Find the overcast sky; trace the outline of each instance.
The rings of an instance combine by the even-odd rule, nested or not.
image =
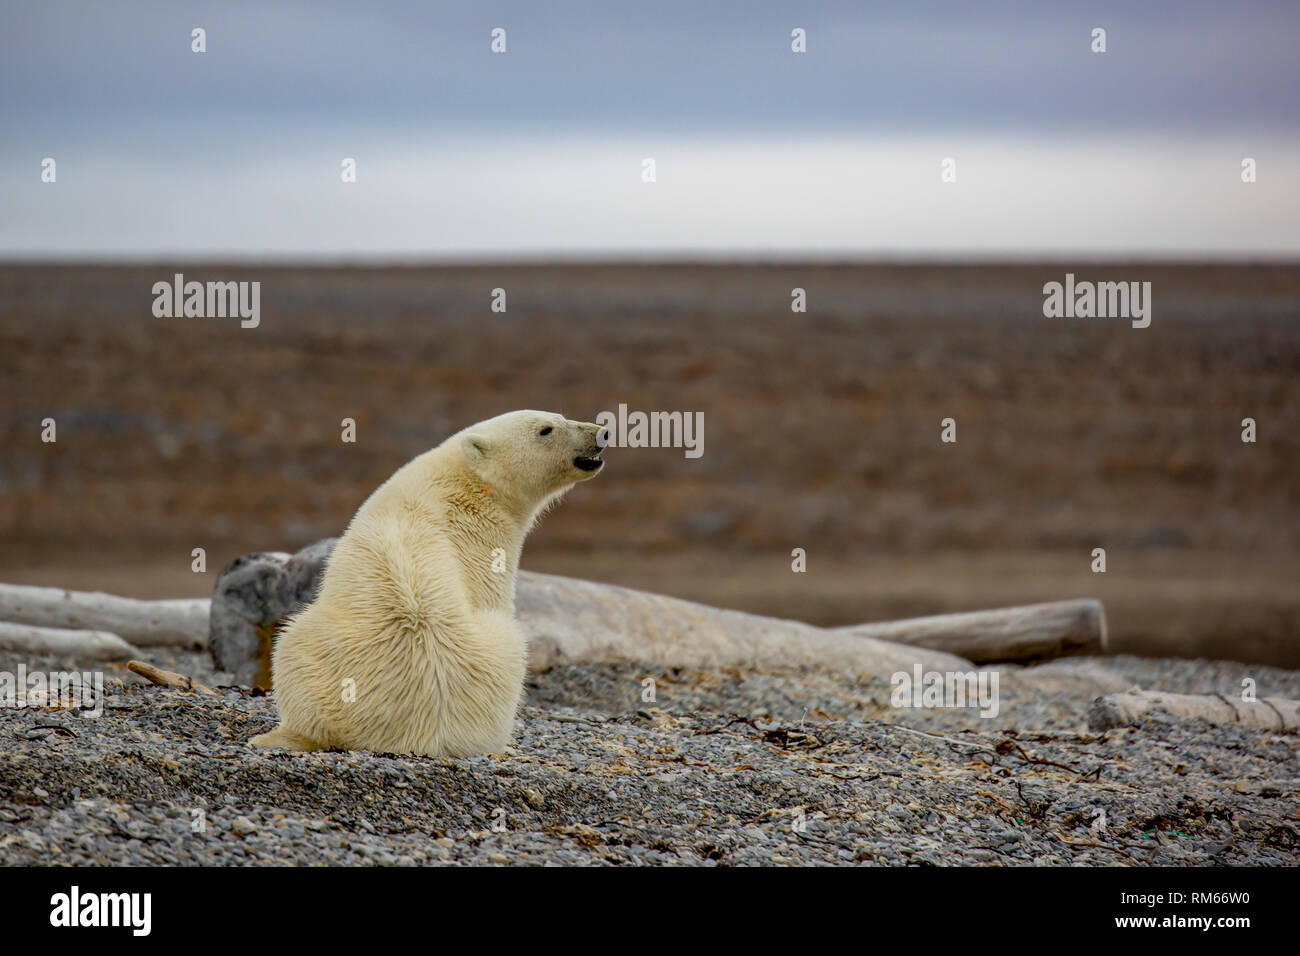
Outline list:
[[[0,26],[0,257],[326,257],[330,259],[762,254],[908,256],[1123,254],[1293,256],[1300,252],[1300,93],[1294,45],[1300,34],[1300,2],[997,3],[529,2],[512,3],[42,2],[3,2]],[[1244,157],[1257,161],[1258,183],[1240,182]],[[807,31],[807,53],[790,51],[795,26]],[[1094,27],[1105,28],[1107,53],[1090,51]],[[506,29],[506,53],[489,49],[495,26]],[[191,52],[193,28],[206,29],[206,53]],[[357,182],[339,178],[343,158],[356,159]],[[40,181],[44,158],[56,160],[57,182]],[[941,182],[943,159],[955,159],[956,183]],[[655,160],[656,183],[641,181],[646,158]]]

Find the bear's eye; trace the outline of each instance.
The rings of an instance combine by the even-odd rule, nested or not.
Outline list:
[[[543,436],[550,434],[552,431],[552,426],[546,426],[540,430],[539,434]]]

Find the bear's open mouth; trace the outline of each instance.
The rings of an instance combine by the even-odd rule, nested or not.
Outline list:
[[[574,465],[581,470],[589,472],[594,471],[602,467],[604,463],[599,457],[591,457],[579,456],[574,459]]]

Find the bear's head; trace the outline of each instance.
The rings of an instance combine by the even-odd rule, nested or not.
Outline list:
[[[504,414],[472,426],[460,434],[458,441],[469,468],[488,485],[504,497],[514,498],[526,506],[541,506],[577,483],[592,478],[604,465],[601,455],[609,438],[608,429],[593,423],[569,420],[557,413],[523,410]]]

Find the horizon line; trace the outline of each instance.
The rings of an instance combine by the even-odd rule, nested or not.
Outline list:
[[[175,254],[110,256],[76,253],[72,254],[16,256],[0,252],[0,268],[55,267],[115,268],[248,266],[269,268],[382,269],[621,266],[662,267],[710,266],[923,267],[929,266],[978,267],[1101,265],[1113,264],[1167,266],[1300,267],[1300,253],[1195,252],[1135,250],[1114,252],[1047,250],[1040,253],[977,252],[811,253],[786,250],[760,253],[738,251],[694,254],[645,252],[532,254],[514,253],[468,255],[379,254],[341,255],[280,253],[250,255],[201,253],[187,258]]]

